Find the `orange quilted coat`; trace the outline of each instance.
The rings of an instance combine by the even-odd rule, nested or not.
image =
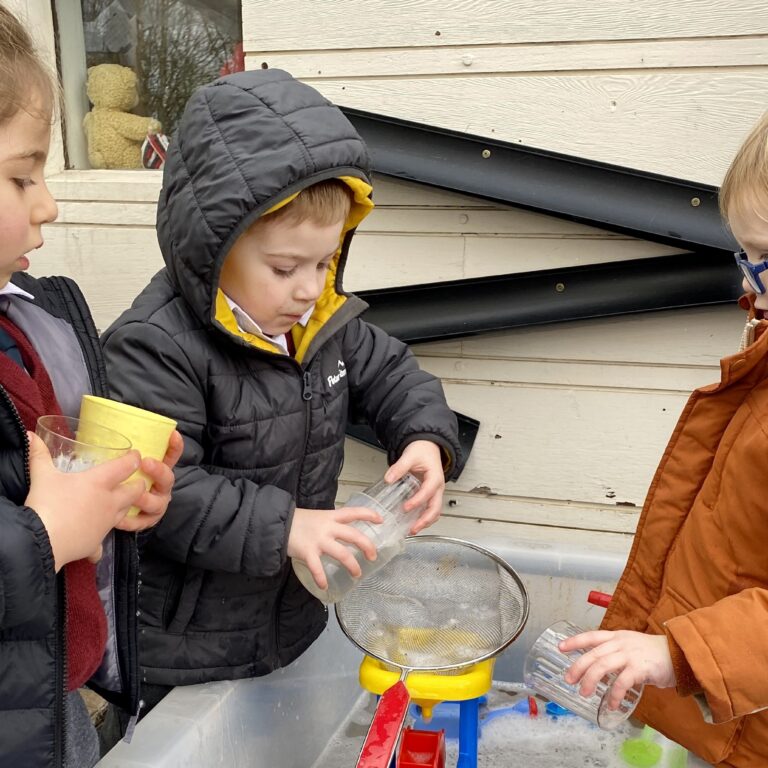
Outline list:
[[[627,629],[668,636],[673,658],[682,656],[695,677],[675,690],[647,686],[636,716],[716,766],[762,768],[768,766],[768,630],[768,332],[768,321],[762,320],[754,331],[756,339],[746,350],[721,361],[721,382],[694,391],[685,407],[658,468],[647,497],[629,559],[601,627],[605,629]]]

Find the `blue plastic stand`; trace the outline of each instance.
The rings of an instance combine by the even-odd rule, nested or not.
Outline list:
[[[479,708],[480,702],[479,697],[460,702],[459,743],[459,754],[456,768],[477,768],[479,725]]]
[[[476,698],[458,702],[452,701],[442,702],[434,708],[433,717],[427,724],[421,716],[420,708],[416,705],[412,705],[411,713],[414,717],[414,727],[419,730],[444,730],[446,739],[458,739],[459,754],[456,768],[477,768],[478,754],[478,745],[480,729],[479,718],[480,706],[487,701],[486,695]]]

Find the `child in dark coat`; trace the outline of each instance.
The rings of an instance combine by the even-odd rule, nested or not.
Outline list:
[[[366,303],[343,290],[342,279],[354,230],[373,207],[366,146],[341,112],[314,90],[276,69],[233,74],[199,90],[191,99],[169,149],[158,207],[158,236],[166,266],[104,336],[110,377],[121,399],[175,418],[186,442],[168,515],[147,539],[143,552],[141,661],[143,678],[165,691],[168,686],[263,675],[296,659],[321,634],[328,610],[305,590],[292,571],[290,558],[304,560],[320,587],[326,586],[319,558],[328,554],[359,576],[359,567],[345,543],[376,556],[370,540],[348,524],[356,519],[378,520],[369,509],[334,509],[349,412],[362,413],[389,451],[388,481],[413,471],[423,484],[408,506],[426,505],[414,528],[416,533],[440,515],[445,478],[451,474],[459,451],[456,418],[446,404],[439,380],[421,370],[407,346],[360,318]]]
[[[45,414],[77,415],[82,394],[108,395],[99,341],[85,301],[76,285],[65,278],[34,279],[23,273],[30,265],[30,253],[42,245],[41,225],[55,220],[58,210],[43,177],[57,88],[33,50],[27,33],[11,13],[0,5],[0,765],[16,768],[89,768],[99,759],[98,740],[79,690],[85,683],[119,706],[135,714],[139,703],[136,624],[137,566],[134,532],[157,524],[167,506],[173,481],[172,467],[181,452],[181,439],[176,432],[165,463],[141,459],[136,452],[79,473],[65,474],[55,469],[44,443],[33,433],[38,418]],[[152,478],[153,488],[145,492],[143,481],[126,481],[139,466]],[[143,511],[136,517],[125,517],[134,503]]]

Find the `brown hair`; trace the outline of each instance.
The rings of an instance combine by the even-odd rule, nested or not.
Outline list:
[[[347,219],[351,208],[353,197],[351,189],[343,182],[337,179],[332,179],[311,185],[300,192],[293,200],[271,213],[265,214],[259,221],[270,222],[282,221],[299,224],[309,219],[320,226],[327,226],[339,221]]]
[[[764,202],[768,210],[768,111],[759,120],[736,153],[726,173],[720,189],[719,200],[721,214],[727,222],[728,214],[736,208],[742,209],[757,202]]]
[[[51,119],[58,102],[58,85],[52,74],[36,52],[30,36],[15,16],[0,4],[0,124],[10,120],[20,110],[38,109],[40,118]],[[37,106],[32,100],[36,97],[40,100]]]

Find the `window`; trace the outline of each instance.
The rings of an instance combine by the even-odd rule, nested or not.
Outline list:
[[[102,64],[115,64],[130,69],[135,75],[139,102],[131,109],[117,108],[160,121],[163,134],[172,136],[187,100],[195,88],[218,77],[244,68],[240,0],[55,0],[60,62],[65,96],[64,129],[68,168],[89,168],[89,143],[94,146],[93,130],[89,127],[88,136],[83,128],[83,120],[92,106],[86,94],[87,69]],[[132,141],[145,123],[135,120]],[[130,167],[141,167],[140,160]]]

